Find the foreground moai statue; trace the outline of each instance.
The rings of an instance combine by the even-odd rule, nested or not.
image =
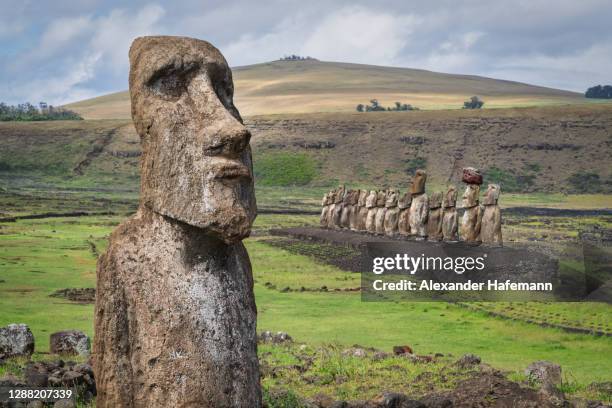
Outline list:
[[[456,242],[459,240],[458,233],[458,217],[456,207],[457,196],[458,194],[455,185],[450,185],[445,195],[443,202],[443,211],[442,230],[443,240],[447,242]]]
[[[462,197],[462,205],[464,209],[464,213],[461,220],[460,231],[460,237],[462,241],[473,243],[481,242],[480,241],[481,209],[479,205],[479,199],[480,187],[483,179],[479,170],[474,168],[469,167],[463,169],[463,175],[462,180],[466,185],[466,189]]]
[[[357,231],[364,232],[366,231],[366,224],[368,209],[366,205],[368,194],[368,190],[360,190],[358,201],[357,220]]]
[[[390,190],[390,191],[385,204],[386,210],[384,218],[384,229],[385,235],[392,237],[398,235],[398,231],[399,209],[397,205],[398,201],[399,192],[396,190]]]
[[[97,407],[261,407],[261,402],[256,333],[256,310],[250,261],[241,240],[249,235],[256,213],[249,134],[232,102],[233,92],[232,74],[222,54],[208,42],[180,37],[143,37],[135,40],[130,49],[130,73],[129,80],[133,121],[142,142],[140,203],[137,213],[119,226],[111,235],[108,250],[98,261],[93,362],[97,387]]]
[[[373,234],[376,232],[376,227],[375,220],[378,209],[377,207],[378,193],[377,191],[371,190],[366,198],[366,207],[368,210],[366,221],[366,231]]]
[[[501,226],[502,221],[500,209],[498,205],[498,201],[500,193],[500,187],[496,184],[489,184],[482,203],[484,208],[482,216],[480,234],[481,241],[485,244],[499,245],[499,246],[503,245]]]
[[[441,241],[443,237],[442,229],[443,213],[442,205],[443,193],[441,192],[434,192],[429,198],[428,202],[429,206],[429,211],[427,225],[427,232],[428,240],[433,241]]]
[[[384,221],[386,209],[385,205],[386,203],[388,193],[386,190],[378,191],[377,198],[377,210],[375,218],[375,233],[378,235],[384,235]]]
[[[404,236],[410,236],[410,226],[409,219],[410,209],[412,198],[410,191],[406,191],[401,197],[398,201],[399,216],[398,217],[398,231],[399,235]]]
[[[417,240],[424,240],[427,236],[427,223],[429,207],[427,194],[425,192],[425,187],[427,176],[426,172],[420,169],[416,171],[411,188],[412,200],[409,215],[411,235],[415,235]]]

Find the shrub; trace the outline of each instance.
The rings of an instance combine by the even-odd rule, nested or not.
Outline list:
[[[469,101],[464,102],[463,110],[464,109],[481,109],[484,104],[484,101],[480,100],[478,96],[472,96]]]
[[[262,185],[273,186],[281,186],[304,185],[310,183],[317,175],[316,163],[309,155],[302,153],[279,152],[277,153],[266,154],[256,158],[254,161],[254,171],[256,182]]]
[[[612,86],[608,85],[602,86],[603,85],[598,85],[587,89],[585,93],[585,98],[608,99],[612,99]]]
[[[415,157],[415,158],[407,160],[407,164],[406,173],[411,175],[415,175],[416,170],[426,168],[427,163],[427,159],[422,157]]]
[[[597,173],[591,172],[584,173],[574,173],[568,178],[568,182],[573,192],[578,193],[599,193],[603,191],[603,186],[600,177]]]

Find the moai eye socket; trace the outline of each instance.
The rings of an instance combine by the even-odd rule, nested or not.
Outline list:
[[[184,66],[178,66],[170,65],[162,68],[155,73],[147,83],[147,86],[152,90],[154,94],[164,99],[175,100],[181,97],[187,90],[188,86],[200,67],[199,64],[192,63]]]

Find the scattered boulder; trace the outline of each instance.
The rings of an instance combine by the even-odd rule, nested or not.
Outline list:
[[[280,331],[274,334],[270,331],[263,331],[258,337],[259,342],[264,343],[270,343],[279,344],[288,342],[292,342],[292,337],[285,332]]]
[[[562,377],[561,375],[562,371],[561,366],[547,361],[538,361],[529,365],[525,371],[525,375],[531,380],[543,384],[560,384],[562,381]]]
[[[393,353],[394,355],[413,354],[413,351],[411,347],[407,345],[402,345],[400,346],[394,346],[393,349]]]
[[[381,395],[373,400],[376,407],[385,408],[427,408],[426,405],[419,401],[410,399],[410,398],[403,394],[398,393],[386,392]]]
[[[35,342],[33,334],[27,325],[23,324],[9,324],[8,326],[0,328],[0,358],[3,358],[15,356],[30,356],[34,351]]]
[[[367,356],[366,350],[362,348],[356,347],[355,347],[344,350],[342,353],[343,356],[351,356],[356,357],[363,358]]]
[[[51,334],[50,339],[50,351],[55,354],[76,355],[87,356],[90,354],[91,344],[89,337],[83,332],[75,330],[69,330],[67,331],[62,331]]]
[[[48,386],[48,369],[44,363],[30,363],[25,366],[24,372],[24,376],[26,384],[30,387],[34,387],[43,388]]]
[[[56,408],[76,408],[76,402],[72,399],[62,399],[64,400],[59,400],[54,403],[53,407]]]
[[[472,354],[464,354],[456,363],[456,365],[463,368],[467,368],[471,366],[479,365],[481,363],[481,359],[479,356]]]
[[[64,298],[72,301],[84,303],[95,303],[95,288],[65,288],[56,291],[51,294],[50,297]]]

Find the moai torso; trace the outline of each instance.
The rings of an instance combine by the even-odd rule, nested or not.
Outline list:
[[[399,214],[398,219],[398,233],[402,236],[406,236],[410,235],[410,224],[409,219],[410,209],[412,198],[410,191],[406,191],[399,200],[398,203]]]
[[[366,222],[368,213],[368,209],[366,205],[368,194],[368,190],[360,190],[358,202],[358,207],[357,218],[358,216],[357,229],[359,231],[366,231]]]
[[[425,170],[417,170],[413,181],[411,193],[412,193],[412,200],[409,214],[411,234],[416,236],[417,240],[424,240],[427,236],[427,223],[429,207],[428,204],[428,198],[425,192],[426,174]]]
[[[462,205],[464,209],[464,213],[461,220],[460,231],[460,236],[463,241],[472,243],[476,243],[480,242],[480,229],[482,212],[479,203],[480,184],[482,184],[482,177],[477,169],[471,168],[465,168],[463,172],[463,180],[466,184],[466,189],[462,198]]]
[[[444,241],[451,242],[455,242],[459,240],[458,233],[458,217],[456,207],[457,193],[456,186],[450,185],[446,193],[443,202],[443,211],[442,232]]]
[[[392,237],[396,236],[398,233],[399,207],[397,206],[399,193],[395,190],[391,190],[385,204],[386,210],[384,220],[384,227],[385,235]]]
[[[108,250],[98,260],[93,363],[97,388],[97,407],[147,408],[200,406],[205,407],[261,407],[261,398],[256,336],[256,311],[250,262],[241,240],[249,235],[256,212],[249,141],[250,136],[232,102],[233,88],[230,69],[220,52],[207,42],[181,37],[142,37],[135,40],[130,50],[130,92],[134,124],[142,142],[140,206],[136,214],[120,225],[111,235]],[[178,120],[177,109],[185,113]]]
[[[372,233],[376,233],[376,227],[375,220],[378,209],[377,204],[378,193],[375,191],[370,191],[366,199],[366,206],[368,210],[366,221],[366,228],[367,232]]]
[[[427,225],[427,232],[428,240],[433,241],[441,241],[443,237],[442,230],[442,220],[443,222],[442,213],[442,204],[443,192],[434,192],[429,198],[429,211]]]
[[[503,243],[501,226],[502,222],[501,213],[498,203],[500,192],[500,187],[496,184],[489,184],[483,200],[483,207],[484,207],[481,224],[480,237],[484,244],[495,245],[501,246]]]
[[[377,201],[377,210],[375,220],[375,233],[378,235],[384,235],[384,219],[386,210],[385,203],[386,205],[387,193],[386,189],[382,191],[378,192]]]

